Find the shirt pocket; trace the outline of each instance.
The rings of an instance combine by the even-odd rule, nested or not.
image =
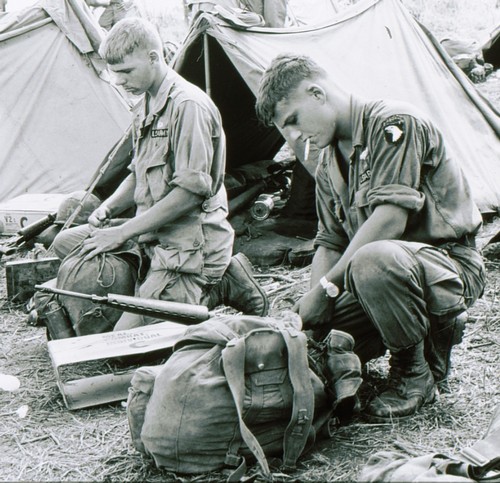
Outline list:
[[[368,199],[369,186],[358,190],[355,194],[354,198],[354,202],[351,208],[351,210],[355,216],[357,217],[353,218],[358,220],[358,226],[365,222],[370,215],[371,211]]]
[[[164,198],[171,189],[169,183],[172,175],[172,171],[169,164],[169,156],[170,152],[168,138],[160,138],[160,141],[156,140],[152,144],[151,148],[148,153],[149,162],[145,172],[146,180],[150,194],[154,201],[157,202]]]

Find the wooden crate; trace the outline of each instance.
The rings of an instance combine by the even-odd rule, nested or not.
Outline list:
[[[57,384],[60,390],[67,408],[72,410],[119,401],[127,399],[130,382],[136,368],[129,368],[113,369],[112,365],[101,364],[98,369],[98,374],[88,373],[92,368],[90,363],[98,361],[111,360],[128,356],[166,353],[185,332],[187,326],[168,321],[133,329],[48,341],[49,354],[55,371]]]
[[[9,261],[5,263],[5,273],[8,299],[14,302],[19,303],[27,301],[35,292],[34,286],[45,282],[56,277],[61,262],[59,258],[55,257],[50,258]]]

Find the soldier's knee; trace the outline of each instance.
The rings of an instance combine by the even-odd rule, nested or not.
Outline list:
[[[349,287],[354,289],[375,284],[383,284],[386,277],[391,276],[392,271],[390,267],[397,263],[397,255],[398,247],[389,241],[384,240],[369,243],[358,249],[351,259],[347,267],[346,274],[346,280]]]
[[[85,239],[87,238],[91,230],[89,225],[81,225],[60,231],[53,240],[52,248],[56,256],[62,260]]]
[[[70,244],[70,237],[68,237],[67,230],[64,230],[59,233],[55,237],[52,244],[52,248],[56,256],[60,259],[64,259],[71,249]]]

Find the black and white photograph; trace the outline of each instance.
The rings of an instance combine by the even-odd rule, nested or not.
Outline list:
[[[0,482],[159,482],[172,483],[239,482],[500,482],[500,0],[0,0]]]

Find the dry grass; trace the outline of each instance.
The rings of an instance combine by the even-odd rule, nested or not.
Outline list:
[[[220,481],[221,474],[205,475],[200,478],[180,478],[155,468],[151,461],[138,454],[131,446],[125,410],[121,403],[75,411],[66,410],[55,382],[54,372],[49,360],[44,328],[29,326],[20,307],[10,307],[6,300],[3,286],[4,301],[0,319],[2,373],[13,374],[21,380],[21,388],[15,393],[0,392],[0,481],[146,481]],[[359,470],[373,452],[384,449],[401,451],[413,455],[439,451],[451,454],[473,443],[486,429],[489,418],[500,399],[498,376],[500,372],[500,318],[498,314],[500,291],[500,264],[497,244],[485,250],[489,281],[485,296],[471,309],[464,342],[453,351],[453,370],[450,380],[450,392],[441,394],[437,402],[426,407],[411,420],[397,425],[368,425],[359,416],[348,425],[338,428],[333,438],[319,442],[313,452],[301,459],[298,469],[291,477],[298,481],[355,481]],[[278,314],[292,304],[308,287],[309,267],[296,270],[283,266],[267,270],[257,269],[259,281],[270,295],[272,313]],[[382,358],[367,365],[366,381],[362,394],[367,394],[387,369],[387,358]],[[18,412],[23,405],[28,407],[27,415],[23,418]]]
[[[21,380],[21,388],[14,393],[0,392],[0,481],[172,481],[221,481],[221,474],[205,475],[199,478],[181,478],[158,469],[134,450],[129,437],[125,410],[121,403],[75,411],[66,410],[55,382],[54,372],[48,356],[45,332],[42,328],[28,325],[21,306],[11,306],[6,299],[5,282],[2,277],[0,291],[0,373],[15,375]],[[298,469],[291,477],[291,481],[355,481],[361,467],[373,452],[384,449],[397,450],[412,455],[438,451],[451,454],[472,443],[484,433],[493,410],[500,401],[499,373],[500,369],[500,324],[499,309],[500,287],[500,246],[496,244],[484,250],[489,277],[488,286],[483,297],[471,310],[464,340],[453,352],[453,370],[450,380],[450,392],[442,394],[434,404],[427,406],[411,420],[399,425],[368,425],[360,418],[356,418],[349,425],[338,428],[332,439],[321,441],[310,454],[301,459]],[[423,21],[439,36],[440,31],[453,34],[487,29],[493,13],[499,14],[495,0],[404,0],[412,4]],[[288,307],[308,288],[309,267],[295,271],[285,266],[258,270],[259,280],[270,295],[272,312],[276,314]],[[382,358],[368,365],[366,390],[383,375],[387,366],[386,359]],[[500,75],[479,87],[500,109]],[[165,0],[178,6],[180,0]],[[23,406],[27,407],[26,417],[22,415]],[[0,262],[2,272],[6,258]],[[165,19],[160,15],[158,21],[164,23]],[[452,13],[452,20],[444,18]]]
[[[500,5],[497,0],[403,0],[403,3],[418,20],[429,28],[439,40],[446,36],[456,36],[459,38],[469,38],[478,40],[482,40],[493,28],[497,26],[500,19]]]

